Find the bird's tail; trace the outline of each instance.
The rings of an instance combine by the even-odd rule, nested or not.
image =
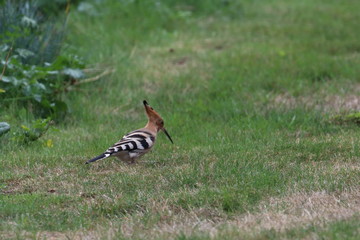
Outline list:
[[[110,154],[104,153],[92,159],[88,160],[85,164],[90,164],[88,163],[94,162],[98,160],[104,159],[110,156]]]

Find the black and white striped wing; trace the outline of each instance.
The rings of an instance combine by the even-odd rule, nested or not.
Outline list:
[[[136,130],[126,135],[118,142],[111,147],[104,153],[105,155],[109,154],[109,156],[117,153],[121,151],[125,151],[129,152],[131,158],[132,157],[136,157],[136,152],[139,156],[145,153],[151,149],[155,142],[155,137],[149,132],[141,130]]]
[[[90,163],[99,160],[107,158],[111,156],[115,156],[121,152],[127,151],[131,158],[135,158],[139,157],[151,149],[155,142],[155,136],[149,132],[142,130],[136,130],[126,135],[119,141],[109,148],[102,154],[86,162],[86,163]]]

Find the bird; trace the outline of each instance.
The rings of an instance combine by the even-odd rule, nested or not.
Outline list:
[[[123,136],[123,138],[116,143],[110,147],[103,153],[98,156],[86,161],[86,164],[105,159],[114,156],[121,160],[130,164],[135,163],[136,159],[140,157],[151,150],[155,143],[158,131],[163,131],[171,142],[173,145],[173,141],[172,139],[167,131],[164,126],[164,122],[161,116],[150,106],[146,100],[144,100],[143,103],[148,120],[148,121],[144,128],[137,129]]]

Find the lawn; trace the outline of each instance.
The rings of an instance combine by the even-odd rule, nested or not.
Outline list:
[[[342,1],[330,0],[210,1],[126,1],[104,0],[97,3],[91,11],[77,11],[74,6],[69,16],[66,42],[74,47],[63,51],[71,51],[85,58],[89,66],[104,65],[117,70],[110,75],[93,82],[85,84],[63,96],[71,109],[65,120],[55,126],[59,131],[50,130],[38,141],[25,145],[0,140],[0,238],[21,239],[244,239],[357,239],[360,234],[360,165],[359,124],[337,120],[343,116],[360,111],[360,32],[357,27],[360,20],[360,2],[354,0]],[[173,140],[173,145],[161,132],[153,150],[132,166],[111,158],[85,166],[85,161],[101,153],[127,133],[145,125],[146,118],[142,103],[144,98],[160,113]],[[12,109],[1,109],[0,120],[20,122]],[[46,144],[50,140],[54,145]]]

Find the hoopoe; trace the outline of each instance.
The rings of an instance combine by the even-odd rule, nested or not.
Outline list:
[[[126,135],[119,141],[109,148],[102,154],[92,159],[87,161],[86,164],[107,158],[112,156],[116,156],[120,160],[130,163],[134,163],[136,159],[148,152],[152,148],[155,143],[156,138],[157,134],[160,130],[164,132],[171,142],[173,142],[170,136],[167,131],[164,127],[164,122],[160,115],[144,100],[143,102],[148,119],[148,121],[145,127],[131,132]]]

